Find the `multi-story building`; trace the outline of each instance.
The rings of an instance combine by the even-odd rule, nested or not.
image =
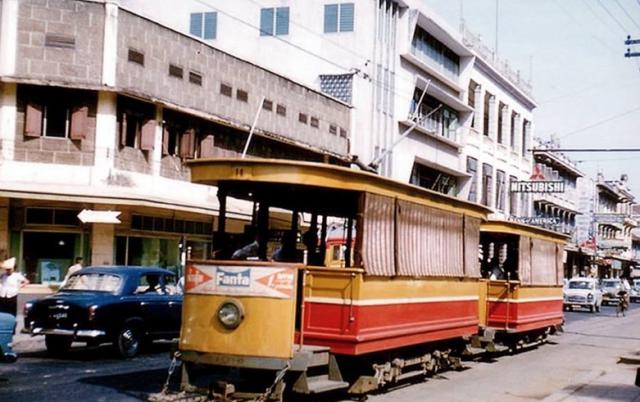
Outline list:
[[[280,157],[339,163],[348,155],[351,132],[350,105],[218,49],[200,39],[179,32],[120,7],[114,2],[79,0],[38,1],[34,0],[0,0],[0,254],[16,256],[21,270],[35,283],[59,282],[74,256],[84,256],[86,261],[95,264],[112,263],[178,266],[181,250],[189,250],[194,258],[207,256],[218,205],[215,188],[190,183],[186,161],[193,158],[241,155],[258,111],[253,140],[248,149],[249,156]],[[97,220],[82,223],[77,216],[82,209],[120,212],[120,225]],[[251,207],[240,203],[229,206],[238,233],[253,212]]]
[[[557,151],[560,147],[559,142],[553,139],[546,141],[535,139],[534,165],[533,169],[538,180],[545,180],[563,183],[563,192],[533,193],[533,217],[537,220],[536,224],[568,235],[572,238],[566,246],[565,277],[570,278],[585,271],[583,267],[587,264],[579,245],[576,227],[576,218],[579,214],[579,195],[577,187],[578,180],[585,176],[570,159],[562,153]]]
[[[623,174],[619,180],[605,180],[603,174],[598,174],[596,185],[596,204],[594,218],[596,228],[597,258],[598,268],[600,277],[618,277],[628,272],[632,263],[632,231],[639,225],[634,218],[632,207],[635,199],[628,186],[628,176]]]
[[[530,214],[530,198],[508,194],[508,180],[525,180],[531,175],[531,144],[535,103],[530,94],[531,87],[467,31],[456,32],[418,0],[345,1],[311,0],[303,2],[266,0],[209,1],[187,0],[178,3],[167,0],[121,0],[122,4],[218,47],[253,61],[329,94],[353,106],[350,152],[366,164],[374,162],[381,174],[491,206],[502,218],[510,215],[525,216]]]

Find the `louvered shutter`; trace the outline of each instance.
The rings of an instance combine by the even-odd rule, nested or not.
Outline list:
[[[43,109],[41,105],[30,103],[26,104],[25,118],[24,135],[27,137],[40,137],[42,133],[42,121]]]
[[[340,5],[340,32],[352,32],[354,29],[354,3],[346,3]]]
[[[200,146],[200,157],[203,158],[210,158],[214,156],[214,135],[212,134],[207,134],[201,139]]]
[[[88,127],[88,106],[77,106],[72,109],[71,115],[70,134],[70,138],[73,140],[82,140],[86,138],[87,131]]]
[[[213,12],[206,12],[204,19],[204,39],[215,39],[217,30],[217,13]]]
[[[276,35],[289,35],[289,7],[281,7],[276,9]]]
[[[273,35],[274,8],[265,8],[261,9],[260,32],[260,36],[269,36]]]
[[[185,131],[182,135],[180,139],[180,149],[179,156],[182,158],[194,158],[195,129],[190,129]]]
[[[141,129],[141,143],[140,147],[142,150],[149,151],[154,149],[155,138],[156,120],[150,119],[144,122]]]
[[[202,37],[202,26],[203,14],[201,13],[192,13],[190,16],[190,34],[198,37]]]
[[[324,33],[333,33],[337,32],[338,24],[338,5],[336,4],[324,5]]]

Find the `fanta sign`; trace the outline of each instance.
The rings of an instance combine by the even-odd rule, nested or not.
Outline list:
[[[189,264],[186,273],[185,294],[208,294],[238,296],[256,296],[289,299],[294,295],[296,279],[296,269],[289,267],[258,267],[236,266],[226,266],[203,264]]]
[[[245,287],[249,287],[251,283],[250,269],[242,272],[234,273],[228,272],[222,269],[219,269],[216,274],[216,282],[218,286]]]

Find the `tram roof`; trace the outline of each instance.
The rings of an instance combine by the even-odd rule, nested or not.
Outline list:
[[[486,232],[507,233],[516,235],[540,238],[558,243],[566,243],[571,237],[562,233],[539,227],[525,224],[513,221],[491,219],[482,223],[480,228],[481,232]]]
[[[191,169],[191,181],[195,183],[214,185],[222,183],[231,187],[233,182],[246,183],[262,183],[285,184],[293,186],[309,186],[331,190],[366,192],[403,199],[438,208],[474,216],[485,219],[492,210],[482,205],[469,202],[417,186],[401,182],[371,173],[341,166],[320,163],[275,159],[266,159],[213,158],[195,160],[187,162]]]

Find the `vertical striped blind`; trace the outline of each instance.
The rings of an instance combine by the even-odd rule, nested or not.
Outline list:
[[[215,39],[217,30],[217,13],[213,12],[208,12],[204,14],[204,30],[203,34],[204,39]]]
[[[276,9],[276,24],[275,35],[289,35],[289,7],[280,7]]]

